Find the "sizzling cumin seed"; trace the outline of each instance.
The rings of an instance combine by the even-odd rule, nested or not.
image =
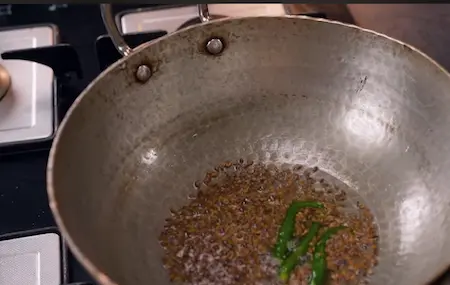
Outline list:
[[[341,204],[347,200],[347,193],[323,179],[313,178],[318,168],[309,169],[298,164],[291,169],[283,169],[258,163],[248,162],[241,159],[234,163],[230,161],[221,164],[205,174],[204,184],[195,183],[199,193],[185,206],[172,211],[160,236],[160,242],[165,251],[163,262],[172,281],[182,282],[195,285],[229,285],[233,284],[264,285],[280,284],[276,274],[279,263],[270,256],[271,247],[275,244],[278,228],[284,217],[287,208],[293,200],[308,200],[319,201],[325,204],[325,210],[311,209],[304,209],[297,215],[296,235],[300,236],[306,234],[311,221],[318,221],[324,225],[320,233],[328,227],[346,225],[350,230],[341,231],[327,242],[327,263],[330,270],[330,284],[363,284],[367,275],[371,272],[377,261],[378,241],[378,230],[373,216],[369,209],[359,200],[352,211],[343,211]],[[307,284],[312,270],[307,262],[303,265],[297,267],[290,280],[289,285]],[[311,246],[309,254],[313,251]]]

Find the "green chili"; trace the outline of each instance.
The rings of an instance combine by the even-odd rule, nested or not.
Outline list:
[[[294,233],[295,227],[295,218],[298,212],[303,208],[311,207],[312,208],[323,208],[323,204],[319,202],[309,201],[295,201],[290,204],[283,222],[279,229],[278,238],[274,250],[274,256],[279,259],[284,259],[288,250],[287,246],[288,242],[292,239]]]
[[[299,259],[307,253],[310,243],[314,237],[317,233],[320,227],[320,223],[313,222],[308,232],[304,237],[299,244],[295,249],[282,263],[279,270],[279,276],[282,281],[287,282],[291,273],[298,263]]]
[[[312,264],[312,276],[309,285],[324,285],[326,281],[327,277],[327,272],[326,249],[326,244],[329,238],[341,230],[347,228],[343,226],[336,227],[330,228],[323,233],[315,247]]]

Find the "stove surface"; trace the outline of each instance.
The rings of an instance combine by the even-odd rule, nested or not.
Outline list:
[[[30,138],[44,138],[53,132],[52,104],[56,103],[57,123],[61,120],[67,110],[81,92],[100,72],[94,47],[96,38],[106,33],[101,17],[99,5],[86,5],[48,4],[36,5],[24,4],[26,5],[0,5],[0,50],[20,49],[55,44],[58,37],[62,43],[69,43],[74,47],[80,59],[83,76],[80,80],[75,79],[57,88],[57,92],[53,94],[53,73],[51,69],[40,64],[17,60],[1,60],[0,64],[11,74],[11,88],[0,102],[0,143],[15,140],[26,140]],[[23,236],[17,232],[32,231],[29,235],[34,235],[42,229],[56,226],[48,205],[46,189],[46,167],[50,144],[34,144],[27,152],[8,154],[0,153],[0,241]],[[68,251],[68,267],[61,270],[62,282],[89,282],[95,284],[93,279],[73,257]],[[117,5],[116,12],[139,7],[143,5]],[[15,134],[13,139],[12,129],[22,130]],[[5,264],[15,267],[8,258]],[[29,265],[30,259],[22,260]],[[30,271],[30,278],[34,278]]]

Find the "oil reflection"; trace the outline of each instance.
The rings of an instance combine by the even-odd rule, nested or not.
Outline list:
[[[155,149],[151,148],[153,149],[150,149],[142,155],[141,162],[145,164],[150,165],[154,163],[157,158],[157,154]]]
[[[361,143],[379,146],[387,141],[390,136],[387,126],[386,121],[390,120],[389,115],[385,111],[380,108],[376,102],[373,102],[369,95],[356,99],[352,107],[344,116],[344,120],[343,124],[350,141],[356,140],[357,143]]]
[[[407,191],[407,198],[401,202],[399,209],[400,247],[400,254],[405,254],[415,252],[417,249],[418,243],[422,241],[424,232],[427,224],[430,222],[429,219],[431,212],[430,205],[432,204],[431,197],[429,193],[430,192],[425,185],[420,179],[413,179],[411,182]]]

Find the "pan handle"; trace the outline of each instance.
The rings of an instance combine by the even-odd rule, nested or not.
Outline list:
[[[208,4],[198,4],[198,11],[199,17],[202,23],[209,22],[211,19],[208,7]]]
[[[100,4],[102,19],[107,32],[111,38],[114,45],[118,51],[123,57],[128,56],[132,52],[132,48],[126,43],[119,30],[115,22],[112,10],[112,4]]]
[[[111,38],[114,45],[120,54],[125,57],[132,53],[132,49],[125,41],[115,22],[111,4],[100,4],[101,13],[104,25],[108,33]],[[199,17],[202,23],[209,22],[211,19],[209,11],[207,4],[198,4],[198,11]]]

